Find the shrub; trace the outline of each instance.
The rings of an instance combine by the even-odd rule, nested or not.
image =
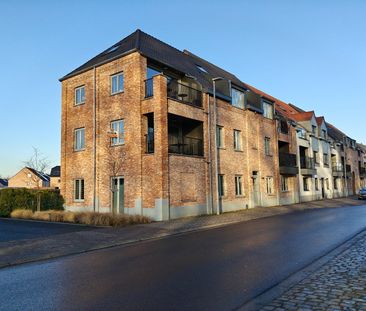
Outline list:
[[[62,197],[59,192],[55,190],[45,189],[38,190],[21,188],[8,188],[0,190],[0,217],[6,217],[10,216],[11,212],[19,208],[32,210],[35,211],[37,203],[37,193],[40,193],[41,201],[41,210],[63,210],[63,205],[64,201]]]
[[[28,209],[15,209],[15,210],[11,212],[11,217],[14,218],[28,219],[32,219],[33,215],[33,214],[32,210]]]

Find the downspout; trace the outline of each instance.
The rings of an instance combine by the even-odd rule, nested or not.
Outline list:
[[[215,165],[215,178],[216,188],[215,192],[216,202],[216,214],[219,215],[220,213],[219,199],[218,182],[218,159],[217,140],[217,135],[216,131],[217,125],[217,112],[216,93],[216,82],[217,81],[213,80],[213,87],[214,107],[214,127],[215,125],[214,133],[214,137]]]
[[[214,205],[213,193],[212,184],[213,186],[212,177],[212,157],[211,152],[212,154],[211,137],[211,115],[210,100],[210,96],[207,92],[207,98],[208,98],[207,102],[208,108],[208,156],[209,176],[209,197],[206,203],[211,205],[211,214],[214,214],[214,209],[213,211]],[[207,210],[208,212],[208,207]]]
[[[346,143],[346,139],[344,135],[343,139],[344,149],[344,180],[345,180],[344,187],[345,187],[344,192],[346,197],[348,197],[348,191],[347,174],[346,168],[347,164],[347,151],[346,153],[347,148]]]
[[[96,212],[96,68],[94,65],[93,70],[93,211]]]

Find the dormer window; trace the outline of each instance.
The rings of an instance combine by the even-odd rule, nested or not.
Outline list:
[[[244,109],[244,104],[245,96],[244,92],[238,90],[238,89],[233,88],[231,89],[232,105],[238,108]]]
[[[312,125],[312,134],[315,135],[316,135],[316,133],[317,127],[314,125]]]
[[[262,104],[263,106],[263,115],[264,117],[269,119],[273,119],[273,106],[272,104],[265,101],[264,100]]]
[[[323,129],[322,132],[322,138],[327,139],[327,134],[326,130]]]
[[[208,73],[206,69],[199,65],[197,63],[196,66],[200,71],[204,73]]]

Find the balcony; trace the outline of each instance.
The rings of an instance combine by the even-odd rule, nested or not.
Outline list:
[[[332,166],[332,173],[333,177],[342,177],[344,174],[344,169],[342,163],[333,163]]]
[[[279,153],[279,158],[280,174],[285,175],[296,175],[298,174],[298,170],[297,163],[296,154],[284,153]]]
[[[153,78],[152,78],[145,80],[145,98],[148,98],[153,97]]]
[[[177,80],[169,80],[167,84],[167,97],[178,101],[198,107],[202,107],[202,92],[198,90],[188,86],[180,83],[179,84]]]
[[[181,141],[177,141],[173,143],[172,144],[172,140],[170,140],[169,145],[169,153],[170,153],[195,156],[203,156],[203,141],[204,140],[195,138],[189,137],[184,137]]]
[[[316,175],[316,172],[314,159],[306,156],[301,156],[300,158],[301,174],[304,175],[312,175],[310,176]]]

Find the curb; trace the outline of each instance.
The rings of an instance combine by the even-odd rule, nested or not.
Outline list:
[[[362,238],[366,235],[366,227],[353,235],[339,246],[337,246],[329,251],[320,258],[316,259],[308,265],[296,272],[291,275],[284,280],[265,290],[254,298],[248,301],[233,310],[248,311],[254,311],[259,310],[264,307],[275,299],[281,296],[289,290],[300,282],[314,273],[331,260],[350,248]]]

